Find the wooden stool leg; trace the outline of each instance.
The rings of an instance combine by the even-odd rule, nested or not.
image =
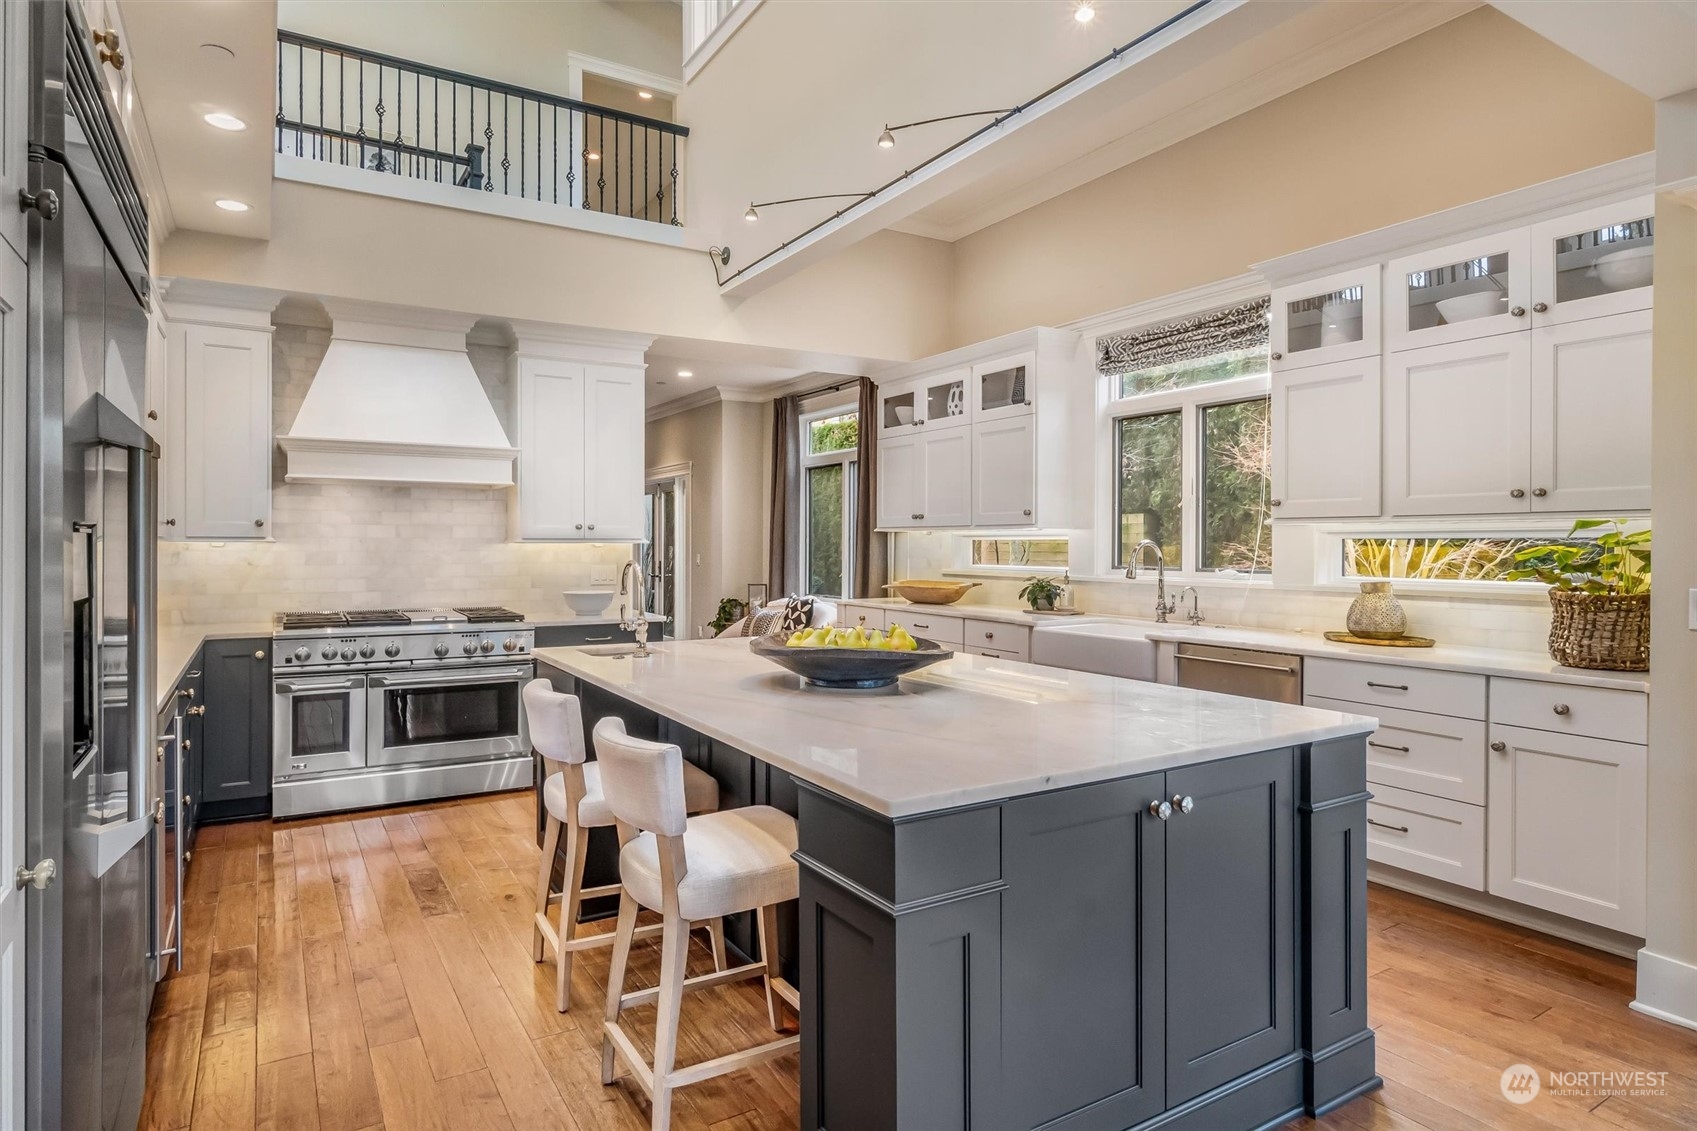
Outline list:
[[[672,1087],[669,1081],[675,1063],[683,986],[686,977],[689,942],[689,923],[677,915],[666,915],[663,926],[662,953],[654,1049],[651,1131],[669,1131],[672,1102]]]
[[[762,906],[757,911],[757,925],[760,938],[761,960],[766,972],[763,981],[770,1027],[775,1031],[782,1031],[784,1018],[781,1001],[774,988],[774,979],[780,976],[775,907]]]
[[[722,917],[709,920],[708,925],[715,971],[724,971],[727,967],[726,948],[724,930],[724,921]]]
[[[624,981],[635,930],[639,906],[635,899],[627,893],[622,892],[608,975],[605,1020],[610,1023],[619,1021]],[[604,1085],[611,1085],[616,1078],[614,1047],[611,1037],[603,1031],[602,1046],[602,1081]]]
[[[566,890],[562,906],[559,933],[560,944],[557,950],[557,1012],[568,1012],[570,1005],[570,980],[573,952],[569,944],[575,935],[581,905],[588,834],[588,830],[574,822],[566,829],[567,859],[565,874]]]
[[[537,885],[536,914],[547,917],[551,892],[550,881],[561,832],[561,822],[549,814],[546,820],[544,844],[542,848]],[[544,956],[544,936],[539,925],[533,927],[533,961],[540,963]]]

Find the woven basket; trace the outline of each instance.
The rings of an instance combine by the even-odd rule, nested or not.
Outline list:
[[[1559,664],[1577,668],[1625,671],[1647,671],[1649,666],[1650,598],[1648,594],[1632,595],[1593,594],[1575,591],[1551,589],[1552,620],[1549,638],[1549,653]]]

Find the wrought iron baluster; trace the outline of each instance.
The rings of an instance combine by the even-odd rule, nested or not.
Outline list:
[[[605,198],[607,153],[605,147],[605,115],[597,115],[598,121],[598,132],[597,211],[605,211]]]
[[[558,123],[558,106],[551,108],[551,118],[552,186],[552,199],[555,204],[559,204],[558,190],[559,168]]]
[[[526,126],[525,100],[520,98],[520,138],[519,159],[520,177],[520,194],[521,198],[526,195],[525,186],[525,156],[526,142],[525,138]]]
[[[277,56],[277,81],[278,89],[276,121],[276,139],[277,151],[280,155],[284,150],[284,139],[283,124],[285,120],[283,88],[284,62],[286,46],[280,41]]]
[[[422,75],[415,71],[415,124],[413,170],[412,176],[423,178],[424,174],[419,164],[420,156],[424,151],[421,127],[421,104],[420,92]],[[432,143],[432,148],[436,148],[434,137]]]
[[[359,127],[356,133],[358,139],[359,161],[359,166],[364,169],[366,162],[366,136],[364,114],[365,105],[364,96],[364,73],[365,60],[359,59],[359,78]]]
[[[677,155],[678,134],[671,135],[672,159],[670,168],[672,213],[671,222],[673,226],[681,226],[678,214],[678,179],[679,175]]]
[[[297,45],[297,121],[304,118],[304,45]],[[295,154],[298,158],[304,155],[304,144],[303,131],[298,127],[295,131],[296,139]]]

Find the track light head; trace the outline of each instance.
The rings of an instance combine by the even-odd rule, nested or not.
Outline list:
[[[752,201],[744,216],[745,221],[754,222],[759,219],[759,215]]]
[[[894,147],[895,143],[895,138],[892,132],[887,125],[877,139],[877,145],[881,148],[889,149]]]

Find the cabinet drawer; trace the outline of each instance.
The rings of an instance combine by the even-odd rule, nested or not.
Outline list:
[[[959,646],[965,645],[964,622],[960,617],[934,614],[914,608],[893,608],[888,610],[886,627],[899,624],[915,636],[932,640],[940,644]]]
[[[963,650],[965,654],[1018,662],[1029,662],[1026,655],[1003,650],[999,650],[968,643]]]
[[[1030,629],[1023,626],[997,622],[968,619],[964,622],[964,644],[971,650],[976,647],[1022,660],[1028,659],[1030,651]]]
[[[1387,707],[1375,707],[1381,725],[1367,740],[1367,782],[1479,805],[1486,801],[1485,722]],[[1305,705],[1332,710],[1358,713],[1362,708],[1357,704],[1308,695]]]
[[[1642,744],[1647,743],[1647,696],[1639,692],[1504,678],[1492,678],[1490,689],[1490,716],[1493,723]]]
[[[1372,789],[1373,797],[1367,804],[1367,859],[1477,890],[1485,890],[1485,808],[1478,806],[1380,785]]]
[[[1306,694],[1356,703],[1386,706],[1478,720],[1486,718],[1486,679],[1482,676],[1430,669],[1312,657],[1305,665],[1304,688]]]
[[[849,628],[861,625],[870,630],[887,628],[887,615],[884,609],[874,606],[843,604],[839,606],[838,627]]]

